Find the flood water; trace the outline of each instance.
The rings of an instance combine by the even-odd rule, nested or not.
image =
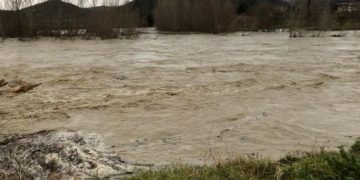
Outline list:
[[[28,42],[21,42],[11,39],[0,44],[0,77],[7,80],[20,79],[42,85],[29,92],[17,95],[8,93],[0,94],[0,120],[2,133],[22,133],[33,132],[45,129],[69,129],[98,134],[103,138],[107,148],[118,152],[127,160],[145,163],[166,164],[177,162],[194,163],[201,163],[219,159],[255,153],[261,156],[276,158],[291,152],[312,150],[317,147],[334,148],[339,145],[349,145],[360,133],[360,38],[352,36],[342,37],[300,38],[290,39],[287,33],[253,33],[245,37],[243,33],[222,35],[187,34],[181,35],[148,33],[135,40],[60,40],[44,39]]]

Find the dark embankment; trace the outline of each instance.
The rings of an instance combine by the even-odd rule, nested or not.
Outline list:
[[[186,165],[177,165],[163,168],[159,170],[143,172],[142,174],[129,178],[135,180],[177,179],[226,179],[230,180],[247,179],[315,179],[323,180],[336,179],[359,179],[360,175],[360,139],[348,150],[344,150],[342,147],[338,152],[328,152],[322,151],[315,153],[306,153],[300,157],[288,156],[275,162],[270,160],[263,159],[261,160],[257,159],[241,158],[225,162],[221,162],[212,166],[202,166],[202,167]]]

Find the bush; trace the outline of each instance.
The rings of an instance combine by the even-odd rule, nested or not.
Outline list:
[[[339,152],[323,152],[316,154],[311,155],[303,158],[299,161],[284,169],[284,174],[283,179],[318,179],[322,180],[333,179],[358,179],[360,176],[360,158],[358,155],[348,152],[341,148]]]
[[[351,147],[350,152],[357,154],[360,154],[360,139],[359,137]]]

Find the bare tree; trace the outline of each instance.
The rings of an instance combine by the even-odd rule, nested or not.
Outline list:
[[[26,34],[28,36],[34,36],[36,35],[36,31],[34,25],[34,17],[32,13],[32,12],[27,11],[22,15],[23,17],[20,23],[23,23],[24,30],[24,34]],[[24,7],[28,7],[33,5],[33,0],[24,0],[23,8]]]
[[[86,7],[87,3],[87,0],[78,0],[77,3],[78,6],[81,7]]]
[[[2,39],[3,40],[5,36],[4,36],[3,21],[3,17],[4,19],[2,11],[4,7],[3,8],[3,4],[0,0],[0,35]]]
[[[5,1],[5,6],[7,9],[15,11],[19,11],[25,1],[21,0],[9,0]]]
[[[5,1],[5,7],[10,10],[15,12],[16,19],[14,23],[17,25],[16,32],[14,32],[20,34],[21,37],[22,35],[22,30],[23,32],[22,26],[20,10],[23,5],[23,3],[26,1],[20,0],[9,0]]]
[[[330,0],[295,0],[292,5],[291,8],[289,21],[290,37],[299,37],[306,36],[309,31],[312,31],[311,36],[319,36],[325,31],[331,28],[331,26],[333,19],[330,13]]]
[[[288,7],[282,4],[278,3],[274,3],[274,1],[268,0],[260,0],[255,4],[253,8],[250,9],[249,13],[253,20],[252,21],[252,25],[250,25],[252,30],[273,31],[280,29],[285,27],[287,22],[286,23],[287,18],[286,13]]]
[[[0,2],[0,10],[4,10],[4,4],[3,3],[5,2],[1,1]]]
[[[103,6],[118,6],[122,5],[122,1],[120,0],[103,0]]]
[[[89,6],[96,7],[98,4],[98,0],[91,0],[91,5]]]

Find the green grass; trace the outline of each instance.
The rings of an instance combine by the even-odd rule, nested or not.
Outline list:
[[[128,178],[132,180],[161,180],[165,179],[174,180],[220,180],[225,179],[229,180],[254,179],[300,179],[313,180],[317,179],[322,180],[360,180],[360,139],[358,139],[348,151],[341,147],[339,151],[331,152],[322,151],[314,153],[309,153],[300,157],[288,156],[278,161],[273,161],[265,159],[258,159],[240,158],[210,166],[175,165],[156,170],[152,170],[144,172]]]

